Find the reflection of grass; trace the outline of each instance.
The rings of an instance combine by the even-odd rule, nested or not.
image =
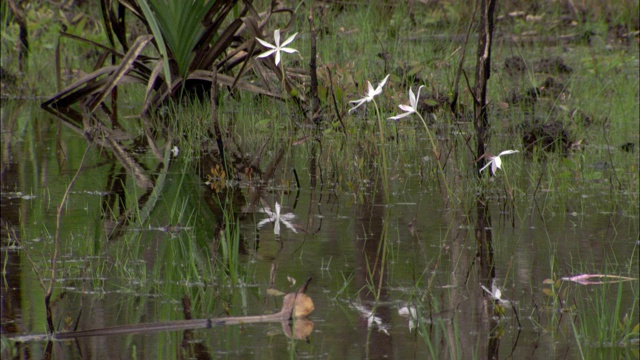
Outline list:
[[[634,300],[630,307],[622,302],[624,289],[629,287],[629,284],[620,283],[618,284],[594,286],[590,289],[584,286],[581,290],[592,290],[590,291],[581,291],[576,296],[577,307],[576,316],[573,321],[573,327],[577,343],[584,347],[583,351],[592,352],[596,348],[600,351],[624,354],[626,349],[632,349],[638,346],[640,339],[638,316],[638,298],[637,294],[633,296]]]
[[[541,290],[548,300],[548,307],[552,309],[549,328],[553,329],[551,337],[556,338],[556,329],[564,329],[569,331],[582,358],[591,358],[595,356],[605,356],[615,358],[624,358],[630,355],[629,351],[636,348],[640,340],[638,313],[639,304],[638,297],[638,280],[606,284],[606,277],[597,277],[596,281],[605,281],[604,284],[583,285],[557,279],[548,279],[544,281],[545,287]],[[619,269],[616,275],[623,274],[638,277],[632,273],[625,274],[625,270],[637,269],[637,255],[634,251],[630,256],[628,267],[618,265],[616,261],[612,261],[602,267],[605,271],[588,271],[589,266],[580,265],[575,274],[615,274],[605,269]],[[552,274],[554,265],[552,260]]]
[[[490,201],[502,202],[504,185],[513,189],[516,228],[541,215],[545,227],[548,219],[561,219],[573,230],[589,224],[591,213],[611,213],[609,229],[592,243],[608,252],[610,233],[634,233],[634,223],[628,229],[620,228],[620,222],[638,218],[637,136],[638,90],[636,56],[615,47],[602,54],[596,49],[572,43],[572,52],[562,54],[576,72],[565,81],[571,97],[552,99],[533,108],[542,121],[563,120],[577,139],[587,139],[585,149],[564,155],[537,150],[530,154],[509,158],[508,175],[487,180],[487,187],[494,191]],[[199,199],[204,180],[192,175],[201,146],[208,143],[206,133],[210,124],[209,104],[195,101],[179,107],[171,105],[161,111],[181,150],[179,176],[172,176],[149,220],[131,226],[140,229],[151,226],[181,224],[195,229],[173,237],[157,232],[132,232],[115,242],[101,241],[102,231],[90,208],[78,217],[78,227],[93,224],[76,231],[91,234],[94,239],[83,243],[78,235],[62,246],[90,264],[83,270],[69,260],[60,266],[67,275],[89,277],[89,288],[124,291],[133,300],[125,305],[133,309],[140,304],[132,298],[141,294],[161,294],[166,300],[162,314],[170,313],[185,292],[194,299],[194,308],[220,310],[219,297],[232,304],[246,302],[240,289],[227,290],[226,284],[237,284],[251,273],[243,257],[238,255],[242,231],[231,213],[222,220],[225,224],[215,267],[211,263],[212,215]],[[452,120],[444,110],[436,110],[437,123],[429,124],[433,138],[414,120],[400,121],[396,132],[379,130],[388,125],[363,126],[361,119],[344,117],[344,126],[329,126],[318,141],[310,140],[294,146],[276,173],[274,185],[294,184],[290,168],[298,169],[304,187],[310,155],[316,153],[324,190],[330,189],[346,207],[365,200],[376,186],[370,182],[381,169],[372,163],[379,145],[371,141],[373,133],[387,136],[379,141],[387,156],[381,165],[388,168],[388,192],[391,206],[402,195],[412,198],[426,189],[429,195],[438,183],[438,169],[434,160],[424,159],[436,138],[444,156],[449,156],[445,167],[447,184],[458,199],[444,213],[464,212],[479,187],[472,155],[466,146],[474,129],[470,122]],[[333,34],[342,41],[322,40],[319,54],[325,64],[333,66],[333,84],[339,108],[360,95],[355,83],[382,76],[386,64],[392,71],[400,61],[420,61],[424,95],[436,91],[446,94],[454,74],[456,41],[423,41],[420,46],[407,47],[404,38],[416,28],[396,11],[392,31],[370,26],[376,15],[374,4],[363,11],[334,12],[326,18]],[[567,341],[557,336],[570,317],[574,336],[586,358],[604,348],[637,341],[638,283],[584,288],[553,282],[546,304],[552,311],[549,319],[533,319],[557,341]],[[268,162],[281,142],[313,135],[290,105],[239,92],[230,97],[223,89],[219,108],[221,124],[236,139],[237,151],[262,166]],[[418,298],[418,331],[432,358],[441,356],[444,344],[457,344],[459,326],[431,317],[442,309],[440,288],[430,286],[437,272],[413,278],[400,270],[405,239],[398,240],[398,255],[385,234],[378,253],[383,262],[369,264],[368,275],[371,292],[377,294],[382,288],[374,275],[383,264],[394,271],[389,283],[412,281],[434,293]],[[512,54],[512,48],[497,48],[490,88],[492,128],[491,150],[520,148],[518,125],[530,115],[525,109],[514,106],[501,110],[496,106],[512,89],[525,90],[540,83],[542,76],[531,73],[516,79],[506,77],[502,71],[503,57]],[[455,34],[457,25],[444,19],[465,20],[464,11],[442,1],[434,10],[419,8],[417,37],[444,32]],[[47,232],[46,207],[38,202],[26,213],[22,239],[36,238]],[[405,89],[399,76],[393,74],[379,103],[380,116],[393,114],[396,103],[405,101]],[[353,273],[340,267],[336,258],[325,270],[339,279],[328,290],[333,297],[352,297]],[[537,251],[549,244],[548,254],[543,250],[551,274],[565,272],[559,266],[568,252],[555,237],[533,243]],[[52,56],[31,56],[32,68],[25,76],[29,85],[38,82],[38,92],[49,94],[55,85],[33,74],[47,68],[43,62]],[[510,251],[508,281],[519,281],[522,263],[531,258]],[[532,59],[555,54],[554,50],[536,43],[513,52]],[[436,255],[437,262],[442,260],[441,271],[466,272],[466,263],[455,258],[449,266],[445,254]],[[36,264],[47,268],[48,241],[31,246]],[[17,153],[16,159],[35,159],[37,139],[28,134],[25,141],[26,153]],[[548,32],[543,25],[517,18],[513,30]],[[130,182],[126,188],[127,207],[135,209],[138,192]],[[63,141],[66,155],[74,161],[82,151],[72,142]],[[55,182],[50,179],[45,190],[36,192],[56,203]],[[123,104],[139,101],[142,90],[124,90]],[[387,44],[394,57],[384,65],[376,55]],[[578,108],[594,118],[591,125],[570,116]],[[38,180],[46,175],[26,176],[24,188],[39,188]],[[635,140],[636,154],[623,152],[618,145]],[[75,41],[67,41],[65,51],[71,53],[82,52]],[[27,124],[21,116],[18,123],[45,133],[44,124]],[[122,123],[132,132],[143,130],[134,120]],[[637,253],[628,259],[630,269],[637,269]],[[326,79],[324,87],[326,105],[332,105]],[[630,305],[625,301],[629,285],[635,300]],[[418,214],[417,222],[441,221]],[[81,180],[95,187],[96,174]],[[219,180],[225,177],[218,167],[211,176]],[[529,308],[534,300],[516,302],[519,307]],[[503,218],[494,219],[495,232],[499,231]],[[211,282],[222,296],[211,296]],[[471,49],[465,67],[474,62]],[[34,49],[44,38],[33,38]],[[633,16],[631,12],[618,12],[616,16]],[[470,99],[463,96],[462,101],[469,109]],[[395,232],[393,221],[385,231]],[[537,292],[540,283],[528,285]],[[395,219],[397,209],[392,209],[390,219]],[[58,169],[51,167],[47,174],[57,173]],[[446,232],[461,231],[455,225]],[[45,42],[55,43],[50,33]],[[14,47],[2,46],[3,54]],[[311,151],[321,143],[321,152]],[[602,261],[609,264],[617,262],[609,258]],[[501,215],[511,210],[501,207]],[[419,284],[424,276],[428,284]],[[576,31],[586,29],[582,23]],[[200,169],[205,174],[212,169]]]

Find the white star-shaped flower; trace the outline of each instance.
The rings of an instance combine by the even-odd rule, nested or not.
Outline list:
[[[417,97],[413,92],[411,88],[409,90],[409,95],[410,105],[406,105],[402,104],[397,106],[405,112],[387,119],[394,120],[398,120],[405,117],[418,112],[418,103],[420,95],[421,88],[425,86],[420,86],[418,90]]]
[[[375,96],[382,93],[382,88],[386,83],[390,75],[389,74],[378,84],[377,88],[374,89],[371,83],[367,81],[368,86],[368,90],[367,95],[363,98],[358,100],[350,101],[350,103],[357,103],[357,105],[350,109],[349,112],[350,113],[357,108],[366,102],[372,101]]]
[[[267,57],[275,53],[275,64],[278,65],[280,61],[281,57],[280,52],[292,53],[299,52],[292,48],[284,47],[292,42],[298,33],[293,34],[293,35],[280,44],[280,29],[276,29],[274,32],[274,37],[275,45],[269,43],[261,39],[257,38],[255,39],[259,42],[266,48],[270,49],[256,57],[261,58]]]
[[[501,156],[520,152],[517,150],[507,150],[502,152],[496,156],[491,156],[489,157],[489,161],[484,167],[480,169],[480,173],[481,172],[486,168],[491,165],[491,170],[492,174],[495,174],[496,170],[501,168],[501,164],[502,162],[500,158]]]

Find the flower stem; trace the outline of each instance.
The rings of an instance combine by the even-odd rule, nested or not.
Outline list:
[[[505,179],[507,186],[507,191],[509,194],[511,200],[513,200],[513,189],[510,184],[506,171],[503,171]]]
[[[451,192],[446,181],[445,175],[440,161],[440,157],[433,137],[430,130],[427,125],[425,120],[419,112],[416,112],[422,123],[427,133],[429,140],[431,144],[433,153],[436,160],[437,165],[439,173],[441,176],[441,181],[443,181],[449,195]]]
[[[386,150],[384,142],[384,135],[381,117],[377,103],[374,98],[373,102],[376,112],[379,130],[380,144],[382,151],[382,162],[381,166],[383,171],[383,185],[385,193],[385,198],[388,203],[389,198],[387,169]]]

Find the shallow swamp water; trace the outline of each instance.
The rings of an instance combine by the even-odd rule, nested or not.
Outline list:
[[[42,102],[55,91],[32,95],[16,79],[14,88],[1,86],[0,226],[2,359],[35,358],[183,359],[188,358],[271,359],[296,358],[341,359],[593,359],[640,358],[639,244],[640,238],[638,183],[639,120],[638,31],[593,28],[546,17],[534,27],[547,37],[525,31],[540,18],[509,13],[500,20],[507,31],[496,36],[489,89],[490,151],[519,150],[502,157],[502,169],[478,176],[472,99],[461,79],[459,117],[448,116],[447,104],[459,61],[471,78],[476,59],[460,60],[464,36],[442,35],[440,27],[452,22],[458,35],[467,28],[423,4],[428,17],[413,25],[401,12],[385,15],[383,9],[341,7],[325,12],[318,51],[323,127],[316,130],[284,92],[283,101],[244,92],[232,96],[221,86],[218,113],[235,168],[221,162],[210,133],[211,111],[209,100],[156,109],[163,123],[151,129],[139,120],[142,90],[119,84],[119,130],[103,106],[96,106],[97,119],[111,125],[102,132],[85,132],[85,122],[74,124],[41,109]],[[383,121],[378,122],[371,103],[349,113],[350,101],[363,97],[367,80],[376,85],[388,72],[392,76],[378,98]],[[407,99],[407,90],[424,84],[419,110],[427,120],[424,125],[413,115],[397,122],[387,121]],[[295,294],[308,311],[301,317],[278,317],[290,309],[285,294]],[[83,63],[97,54],[72,48],[65,61]],[[304,54],[309,47],[309,36],[301,31],[293,45]],[[394,15],[384,32],[366,24]],[[288,71],[307,62],[282,56]],[[280,95],[280,77],[263,78]],[[46,80],[47,66],[36,67],[37,81]],[[291,71],[302,84],[307,86],[304,71]]]
[[[437,184],[426,184],[416,166],[390,174],[388,195],[375,171],[364,172],[357,192],[342,191],[326,175],[311,188],[308,154],[291,151],[286,157],[287,173],[296,170],[301,188],[274,183],[259,192],[259,204],[251,211],[240,210],[233,221],[238,234],[225,234],[217,239],[239,239],[235,244],[218,243],[213,252],[217,218],[202,196],[209,187],[190,167],[184,167],[179,155],[166,170],[154,170],[157,160],[142,156],[139,161],[164,181],[160,194],[141,194],[125,169],[92,147],[63,210],[60,245],[52,306],[56,329],[78,330],[186,319],[258,315],[276,313],[282,305],[282,294],[293,291],[310,277],[308,292],[316,309],[293,336],[288,325],[274,322],[221,326],[206,329],[100,336],[50,342],[30,336],[47,333],[44,288],[48,287],[55,235],[57,206],[79,165],[87,143],[31,103],[12,108],[18,123],[25,126],[12,133],[3,132],[4,157],[2,177],[2,327],[4,353],[13,357],[97,358],[168,358],[203,357],[226,358],[474,358],[522,356],[529,358],[578,358],[583,354],[599,357],[637,357],[637,336],[615,332],[626,321],[637,323],[638,281],[626,281],[586,285],[560,279],[581,274],[629,275],[638,273],[638,214],[636,206],[623,203],[636,196],[614,196],[600,182],[594,182],[588,191],[558,196],[553,188],[540,189],[537,194],[509,199],[506,192],[496,187],[483,198],[468,196],[446,200]],[[493,301],[480,284],[494,285],[501,290],[501,301]],[[276,202],[282,204],[279,236],[272,221]],[[132,223],[118,227],[117,220],[130,211],[139,212]],[[249,184],[234,186],[243,196],[254,192]],[[155,203],[151,210],[137,209],[137,202]],[[511,182],[535,181],[513,175]],[[535,192],[535,184],[522,184],[522,188]]]

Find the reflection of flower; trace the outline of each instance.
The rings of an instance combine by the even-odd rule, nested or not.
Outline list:
[[[425,86],[420,86],[418,90],[417,97],[413,92],[411,88],[409,90],[409,95],[410,105],[406,105],[402,104],[398,105],[399,108],[405,112],[402,114],[391,117],[388,119],[394,120],[398,120],[405,117],[418,112],[418,103],[420,95],[420,89]]]
[[[207,185],[215,192],[217,193],[224,189],[226,185],[226,173],[222,167],[218,163],[215,166],[210,168],[210,174],[206,174],[207,181],[204,183]]]
[[[289,221],[295,219],[295,214],[291,213],[283,214],[280,213],[281,209],[281,205],[277,202],[275,204],[275,214],[270,209],[264,208],[261,211],[267,214],[268,218],[262,220],[257,224],[257,228],[259,229],[266,224],[273,222],[274,224],[274,234],[279,236],[280,232],[280,223],[284,224],[288,228],[295,233],[297,233],[295,226]]]
[[[360,314],[363,318],[367,319],[367,325],[369,329],[375,326],[378,327],[379,331],[389,335],[388,329],[388,325],[383,322],[382,318],[376,316],[374,311],[367,308],[366,306],[358,304],[353,304],[353,306]]]
[[[415,306],[411,304],[408,304],[398,309],[398,315],[409,318],[409,330],[411,331],[416,328],[415,320],[419,319],[418,318],[418,315],[417,310]]]
[[[297,34],[297,32],[283,42],[284,43],[280,44],[280,29],[276,29],[274,33],[274,39],[275,45],[269,43],[261,39],[257,38],[255,39],[259,42],[265,47],[271,49],[257,56],[259,58],[267,57],[275,53],[275,64],[278,65],[281,57],[280,52],[283,51],[289,53],[299,52],[292,48],[284,47],[293,41]]]
[[[480,285],[483,290],[491,297],[491,299],[501,304],[507,304],[511,301],[504,299],[502,299],[502,296],[501,291],[495,283],[495,279],[493,282],[492,280],[492,289],[490,290],[482,284]]]
[[[500,168],[501,168],[501,161],[500,156],[511,154],[519,152],[518,150],[507,150],[502,152],[496,156],[489,156],[489,161],[484,167],[480,169],[480,173],[482,171],[490,165],[491,165],[491,170],[492,174],[495,174],[496,170]]]
[[[387,75],[378,85],[378,87],[374,89],[371,83],[367,81],[368,86],[368,90],[367,95],[363,98],[358,100],[350,101],[350,103],[356,103],[358,104],[348,111],[351,112],[366,102],[371,102],[375,96],[382,93],[382,88],[386,83],[390,75]]]

